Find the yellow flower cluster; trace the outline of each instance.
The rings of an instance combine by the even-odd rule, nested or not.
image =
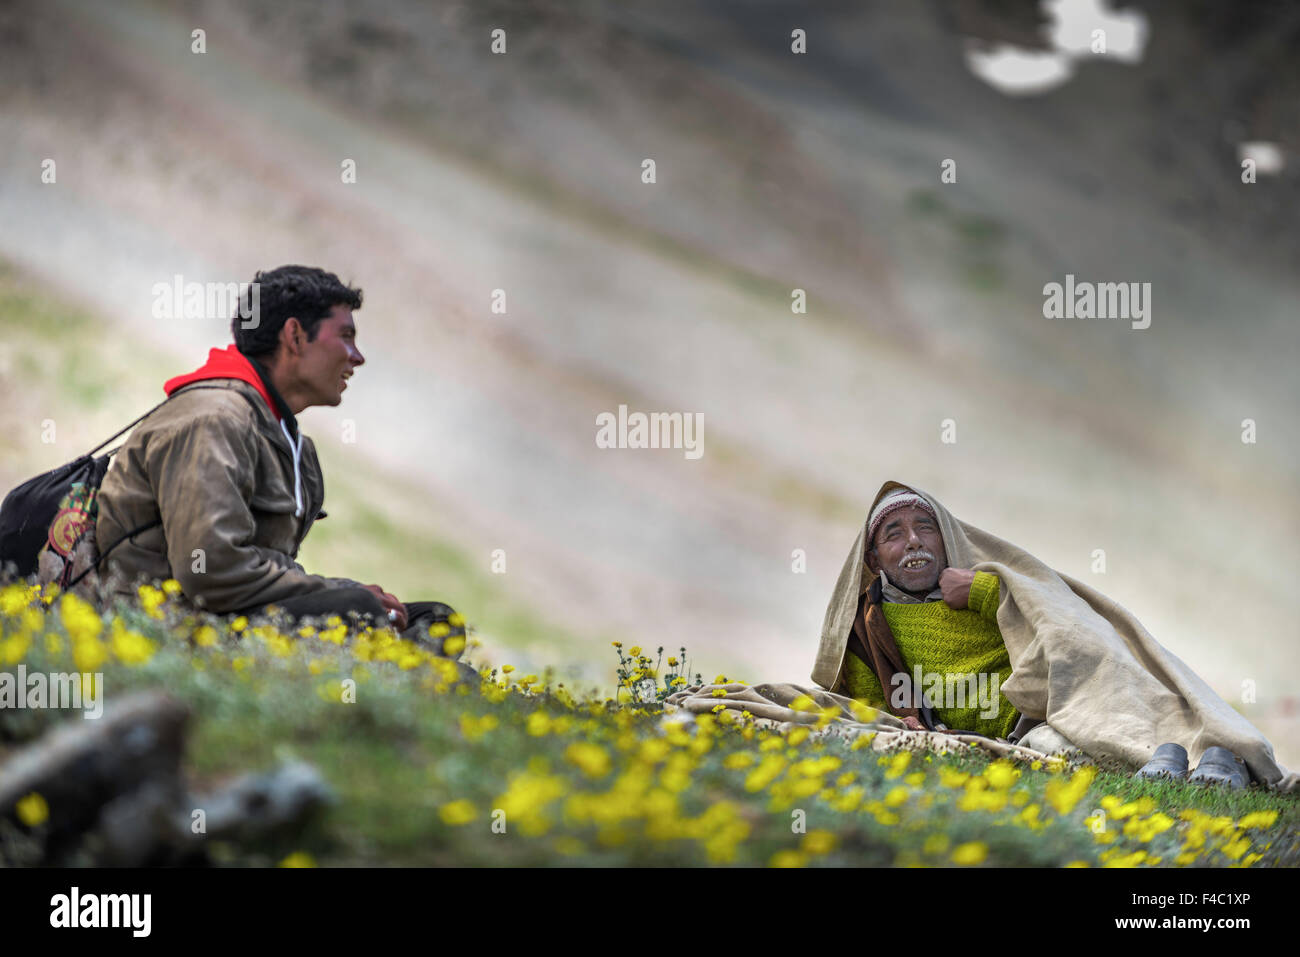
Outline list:
[[[1198,857],[1217,851],[1234,863],[1227,866],[1249,866],[1263,857],[1262,852],[1249,853],[1253,847],[1249,831],[1273,827],[1278,815],[1276,809],[1248,813],[1235,823],[1230,817],[1210,815],[1196,809],[1189,808],[1180,812],[1179,817],[1185,824],[1184,843],[1173,863],[1182,866],[1190,864]]]
[[[1085,765],[1077,770],[1068,781],[1053,779],[1047,782],[1044,799],[1062,816],[1068,815],[1088,791],[1098,770],[1093,765]]]
[[[356,701],[339,692],[350,676],[359,684],[386,674],[439,694],[455,687],[469,707],[452,709],[448,731],[458,732],[467,753],[490,754],[484,774],[501,774],[481,791],[441,793],[430,802],[437,822],[449,829],[505,825],[507,833],[546,839],[558,854],[570,856],[648,842],[686,842],[712,863],[733,863],[758,824],[795,807],[840,818],[847,831],[861,825],[894,829],[900,847],[894,864],[980,866],[1002,855],[959,825],[955,812],[1001,815],[975,824],[1038,832],[1075,813],[1097,778],[1093,766],[1046,780],[1041,801],[1030,795],[1039,769],[1059,770],[1063,762],[1037,762],[1028,769],[1004,758],[973,766],[961,755],[955,763],[905,750],[879,755],[873,766],[860,749],[871,748],[874,734],[859,734],[847,748],[824,730],[842,714],[806,696],[793,703],[804,723],[777,729],[721,702],[714,713],[657,717],[657,706],[619,707],[575,698],[561,686],[547,692],[551,672],[542,679],[505,664],[477,695],[458,682],[460,667],[387,629],[351,628],[336,616],[321,626],[288,632],[238,619],[227,631],[180,616],[168,603],[180,587],[168,583],[140,592],[145,618],[167,623],[164,629],[133,615],[105,618],[75,594],[58,595],[47,614],[37,605],[47,597],[25,585],[0,588],[0,662],[13,665],[30,655],[71,656],[83,672],[106,664],[163,667],[179,649],[197,667],[234,672],[260,689],[267,676],[303,671],[314,678],[308,686],[329,702]],[[1248,867],[1264,855],[1251,841],[1278,821],[1276,810],[1251,812],[1238,821],[1197,811],[1163,812],[1151,796],[1127,801],[1108,794],[1100,799],[1104,826],[1093,831],[1100,863],[1111,868],[1186,863],[1213,854],[1216,862]],[[851,843],[836,827],[812,830],[787,846],[762,850],[761,858],[778,867],[805,867]],[[31,828],[51,813],[39,794],[20,800],[16,817]],[[525,769],[504,770],[496,757],[520,746],[533,755]],[[649,661],[633,648],[636,675],[654,676]],[[875,711],[862,705],[852,710],[859,722],[875,719]],[[430,768],[431,780],[447,788],[446,771]],[[459,637],[447,641],[448,652],[460,651],[465,642]],[[312,860],[302,853],[285,858],[286,866]],[[446,637],[449,629],[434,627],[432,637]],[[1065,866],[1088,866],[1090,860],[1072,860]],[[1073,818],[1070,827],[1097,823]]]
[[[547,806],[561,797],[568,791],[567,783],[562,776],[548,774],[545,759],[533,759],[526,771],[511,776],[507,791],[494,800],[494,808],[503,811],[507,828],[515,824],[524,836],[536,836],[546,833],[552,823],[547,813]]]

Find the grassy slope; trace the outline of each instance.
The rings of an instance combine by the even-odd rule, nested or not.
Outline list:
[[[323,864],[497,865],[584,864],[953,864],[959,846],[971,853],[970,864],[1039,866],[1174,863],[1183,852],[1191,866],[1300,864],[1300,801],[1256,788],[1232,793],[1182,784],[1145,783],[1105,771],[1070,800],[1067,773],[994,765],[976,751],[948,757],[879,753],[843,740],[702,721],[705,727],[670,730],[658,715],[523,691],[517,683],[464,692],[441,685],[435,665],[406,647],[356,641],[339,645],[309,635],[294,643],[268,635],[224,633],[205,647],[192,642],[193,626],[164,609],[156,621],[137,609],[121,612],[122,623],[151,641],[147,662],[101,664],[109,703],[132,688],[165,687],[194,710],[187,764],[200,790],[238,773],[292,757],[314,762],[337,792],[339,801],[314,827],[253,849],[222,846],[215,851],[224,863],[269,864],[301,851]],[[0,663],[42,670],[72,670],[71,642],[57,610],[28,632],[15,614],[5,618]],[[0,716],[10,747],[38,733],[52,713],[7,711]],[[1085,819],[1109,803],[1106,845],[1093,835]],[[1246,814],[1278,811],[1275,822],[1252,828]],[[356,701],[342,702],[340,678],[357,680]],[[791,831],[795,810],[804,810],[809,838]],[[492,809],[505,810],[506,832],[491,830]],[[1182,819],[1184,808],[1212,815],[1218,823]],[[0,851],[19,861],[22,847],[12,839]],[[83,636],[76,645],[83,656],[97,644]],[[1158,835],[1137,833],[1164,824]]]
[[[1128,801],[1147,795],[1174,818],[1183,807],[1238,819],[1254,810],[1277,809],[1280,820],[1252,843],[1260,864],[1296,863],[1299,813],[1295,799],[1261,792],[1229,793],[1101,775],[1071,813],[1058,819],[1042,800],[1052,775],[1026,770],[1008,793],[1005,812],[952,810],[966,790],[942,785],[935,770],[942,764],[975,771],[988,765],[978,754],[945,760],[915,756],[907,772],[923,769],[923,779],[893,778],[871,750],[853,751],[845,743],[730,734],[681,737],[655,760],[653,741],[664,741],[657,717],[593,708],[572,711],[548,697],[493,691],[495,699],[431,690],[428,668],[358,663],[355,653],[308,638],[282,659],[259,640],[225,637],[215,648],[193,649],[185,623],[162,624],[134,616],[128,619],[160,648],[146,665],[105,665],[109,701],[133,687],[166,687],[195,710],[188,764],[200,786],[295,754],[318,765],[342,798],[322,825],[282,846],[225,850],[226,860],[268,864],[292,850],[305,850],[324,863],[768,863],[782,850],[796,853],[778,860],[847,864],[950,863],[953,847],[973,841],[987,845],[988,863],[1048,865],[1097,861],[1102,850],[1081,821],[1109,793]],[[159,381],[177,370],[173,358],[119,339],[102,341],[90,316],[44,297],[33,283],[4,270],[0,275],[0,332],[4,340],[3,478],[10,483],[76,455],[154,399]],[[365,495],[384,481],[325,447],[331,516],[314,531],[304,562],[325,572],[382,581],[407,595],[450,599],[493,640],[563,662],[564,635],[515,603],[462,553],[437,541],[436,531],[394,516],[391,496]],[[70,669],[66,639],[56,617],[40,629],[59,637],[48,643],[10,619],[1,622],[0,667]],[[1118,846],[1172,861],[1190,828],[1182,821],[1149,843],[1121,836]],[[789,832],[794,807],[808,812],[808,829],[834,833],[836,850],[799,856],[800,839]],[[48,714],[5,712],[0,756],[40,730]],[[48,416],[58,424],[57,453],[21,438]],[[1038,830],[1006,823],[1021,812],[1016,802],[1039,805],[1050,825]],[[447,824],[439,811],[457,799],[471,802],[477,818],[465,825]],[[505,835],[491,834],[486,814],[505,804],[517,818]],[[819,775],[797,773],[798,760],[834,757],[840,765]],[[337,682],[346,673],[358,677],[358,703],[342,705]],[[752,772],[779,755],[782,770],[760,788]],[[499,724],[475,738],[472,724],[488,714]],[[574,744],[596,745],[604,759],[573,751]],[[1197,858],[1197,863],[1229,863],[1218,851]],[[523,835],[522,821],[541,833]]]

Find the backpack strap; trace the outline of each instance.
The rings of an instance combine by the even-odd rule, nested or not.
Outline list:
[[[99,559],[70,581],[67,590],[71,590],[91,571],[97,569],[102,561],[119,545],[141,532],[162,524],[162,517],[144,524],[126,533],[106,549],[100,552]],[[106,440],[93,448],[89,454],[91,456],[102,447],[109,444],[145,419],[186,387],[182,387],[153,408],[148,411]],[[240,392],[253,406],[256,412],[257,403],[244,393]],[[114,455],[123,446],[118,446],[106,454]],[[217,388],[214,386],[209,386],[190,384],[195,388]]]
[[[106,440],[100,443],[90,450],[89,455],[93,456],[99,449],[110,443],[134,427],[171,399],[171,395],[169,397],[133,421]]]
[[[69,582],[67,590],[73,588],[91,571],[97,568],[107,554],[123,542],[140,532],[161,524],[161,518],[140,526],[120,538],[108,549],[100,553],[99,559]],[[86,458],[92,458],[97,451],[127,432],[165,404],[172,396],[168,397],[143,414],[113,435],[95,446],[87,453]],[[106,453],[110,457],[121,449],[120,445]]]
[[[123,535],[100,554],[96,561],[68,583],[67,590],[74,588],[90,571],[95,570],[111,551],[128,539],[141,532],[162,524],[161,518],[144,524]]]

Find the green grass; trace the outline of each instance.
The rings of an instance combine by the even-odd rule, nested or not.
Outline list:
[[[1209,838],[1191,866],[1225,866],[1244,859],[1258,867],[1300,864],[1300,801],[1259,787],[1228,792],[1179,782],[1150,782],[1103,770],[1065,814],[1053,809],[1047,792],[1071,777],[1023,767],[1003,792],[1008,803],[1002,810],[959,809],[968,786],[945,783],[940,773],[985,774],[991,764],[984,752],[964,750],[948,757],[917,751],[902,770],[889,766],[898,758],[837,738],[719,723],[708,716],[696,725],[670,731],[659,714],[579,697],[544,677],[542,694],[497,680],[484,691],[441,685],[430,662],[363,661],[354,638],[341,646],[307,635],[279,646],[256,635],[224,632],[210,648],[192,643],[194,621],[173,609],[164,622],[123,607],[120,619],[155,642],[157,649],[143,665],[104,664],[108,706],[133,689],[164,688],[193,710],[185,767],[199,790],[291,757],[314,763],[336,791],[338,802],[291,843],[215,850],[220,863],[263,865],[303,851],[323,865],[762,865],[779,862],[836,866],[952,865],[954,848],[979,848],[981,864],[1053,867],[1141,851],[1170,865],[1187,839],[1192,824],[1177,817],[1186,808],[1234,822],[1255,811],[1277,811],[1273,825]],[[56,611],[19,647],[20,619],[5,620],[0,667],[71,671],[70,644]],[[1113,844],[1099,844],[1086,820],[1108,794],[1126,803],[1149,797],[1154,806],[1140,818],[1168,815],[1175,825],[1147,840],[1123,832],[1127,820],[1110,815]],[[0,712],[0,761],[59,717],[54,712]],[[444,807],[463,800],[474,810],[473,820],[456,825],[442,819]],[[1036,804],[1046,825],[1032,830],[1017,815]],[[358,682],[355,703],[343,703],[339,681],[348,675]],[[508,808],[505,834],[491,831],[491,811]],[[1221,850],[1236,834],[1248,839],[1234,860]],[[819,847],[791,827],[801,811]],[[768,760],[782,767],[765,782],[752,776]],[[476,735],[474,724],[487,717],[497,725]],[[839,763],[831,769],[808,763],[828,758]],[[540,793],[549,781],[557,790],[552,800]],[[47,644],[45,634],[59,635],[58,649]],[[854,806],[843,803],[862,789]]]

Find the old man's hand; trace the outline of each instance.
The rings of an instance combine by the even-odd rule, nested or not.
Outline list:
[[[943,570],[939,578],[939,585],[944,601],[952,609],[967,609],[970,591],[976,573],[969,569],[959,569],[950,567]]]

